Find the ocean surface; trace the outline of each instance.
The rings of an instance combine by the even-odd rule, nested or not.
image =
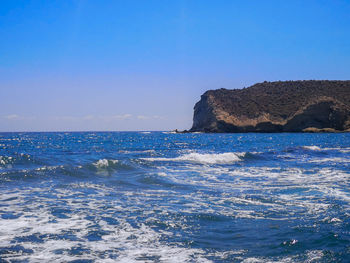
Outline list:
[[[0,133],[0,262],[245,262],[350,262],[350,134],[175,134],[164,132],[79,132],[73,133]]]

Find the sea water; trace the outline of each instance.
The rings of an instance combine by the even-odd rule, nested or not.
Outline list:
[[[350,134],[174,134],[163,132],[79,132],[73,133],[0,133],[0,262],[246,262],[350,262]]]

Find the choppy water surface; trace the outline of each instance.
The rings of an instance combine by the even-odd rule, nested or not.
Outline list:
[[[0,261],[9,262],[246,262],[350,262],[350,134],[172,134],[159,132],[143,133],[139,132],[97,133],[0,133]]]

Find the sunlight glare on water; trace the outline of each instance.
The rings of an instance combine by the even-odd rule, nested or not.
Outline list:
[[[78,260],[82,262],[287,262],[346,262],[350,260],[350,206],[350,136],[346,134],[176,134],[157,132],[140,133],[136,132],[112,132],[98,133],[87,132],[83,133],[0,133],[0,258],[5,262],[68,262]]]

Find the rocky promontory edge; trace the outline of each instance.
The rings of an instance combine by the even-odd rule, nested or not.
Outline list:
[[[228,90],[226,89],[210,90],[204,93],[194,107],[193,125],[189,132],[226,132],[230,133],[243,132],[350,132],[350,81],[308,80],[310,81],[288,81],[268,82],[258,83],[248,88]]]

